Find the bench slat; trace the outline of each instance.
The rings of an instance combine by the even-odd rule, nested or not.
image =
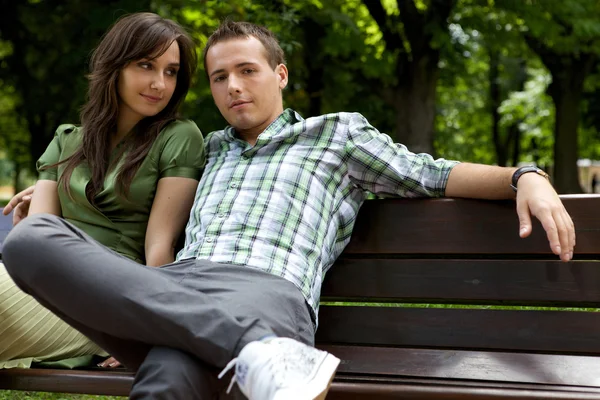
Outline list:
[[[462,399],[513,399],[517,398],[579,400],[598,399],[600,395],[600,389],[581,386],[563,385],[532,384],[524,382],[493,382],[489,380],[423,378],[407,376],[370,376],[363,373],[359,375],[348,373],[350,362],[341,364],[327,399],[393,399],[404,398],[429,400]],[[0,387],[13,390],[32,390],[52,392],[75,393],[85,392],[90,394],[120,396],[127,396],[133,382],[133,374],[128,372],[106,371],[82,371],[14,369],[0,371]],[[390,354],[397,361],[408,354],[393,353],[399,349],[393,349],[383,360],[389,359]],[[325,348],[337,354],[349,354],[340,348]],[[416,355],[406,361],[416,361],[420,358]],[[375,351],[378,356],[384,353]]]
[[[0,371],[0,388],[7,390],[19,390],[74,393],[82,393],[98,395],[125,396],[129,394],[133,381],[133,374],[128,372],[112,371],[57,370],[51,369],[6,369]]]
[[[345,254],[493,254],[497,255],[514,254],[524,254],[551,255],[546,236],[540,224],[534,218],[534,229],[530,238],[522,239],[518,236],[518,223],[514,201],[482,201],[462,199],[387,199],[366,201],[358,215],[351,242],[346,249]],[[598,245],[600,241],[600,196],[560,196],[573,219],[578,235],[576,252],[579,256],[599,254]]]
[[[600,359],[596,357],[540,354],[452,350],[355,346],[319,345],[319,347],[343,359],[339,372],[358,376],[365,375],[384,378],[388,376],[483,381],[506,383],[581,386],[590,391],[590,387],[596,386],[593,390],[600,394]]]
[[[596,355],[600,354],[600,313],[585,312],[493,310],[469,309],[336,306],[322,306],[320,312],[320,324],[317,334],[317,341],[321,343],[374,345],[416,347],[517,351]]]
[[[323,301],[359,301],[441,303],[494,304],[498,303],[541,306],[548,305],[564,307],[591,307],[600,308],[600,262],[587,261],[563,263],[559,261],[469,260],[373,259],[353,259],[343,258],[327,273],[322,289]]]
[[[566,390],[562,391],[552,387],[541,387],[533,389],[519,388],[498,388],[482,386],[478,387],[470,386],[450,385],[443,383],[438,385],[426,382],[422,383],[399,383],[381,382],[377,383],[360,381],[355,383],[339,382],[334,381],[326,400],[395,400],[400,399],[423,400],[513,400],[517,399],[546,400],[598,400],[600,395],[592,392],[573,392]]]

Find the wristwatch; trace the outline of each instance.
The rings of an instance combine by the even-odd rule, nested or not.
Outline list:
[[[524,166],[519,168],[513,173],[512,178],[511,187],[516,193],[517,189],[517,184],[520,177],[524,174],[533,172],[549,180],[549,175],[541,169],[534,166]]]

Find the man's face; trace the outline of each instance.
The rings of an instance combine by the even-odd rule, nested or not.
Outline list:
[[[207,72],[209,77],[211,90],[215,103],[226,120],[242,137],[253,142],[262,131],[283,112],[283,108],[281,91],[286,86],[288,75],[286,65],[280,64],[273,70],[267,61],[265,48],[257,38],[252,36],[248,38],[231,39],[214,45],[208,50],[206,57]]]

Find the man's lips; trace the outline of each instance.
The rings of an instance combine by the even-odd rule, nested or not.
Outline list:
[[[140,95],[150,102],[155,103],[156,103],[162,100],[160,99],[162,98],[153,96],[142,94]]]
[[[238,100],[239,101],[235,101],[231,103],[230,102],[229,108],[234,109],[239,108],[245,105],[250,103],[250,101],[246,101]]]

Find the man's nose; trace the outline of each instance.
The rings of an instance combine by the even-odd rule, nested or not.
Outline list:
[[[229,94],[237,93],[241,92],[241,84],[240,79],[232,74],[228,77],[228,88]]]

